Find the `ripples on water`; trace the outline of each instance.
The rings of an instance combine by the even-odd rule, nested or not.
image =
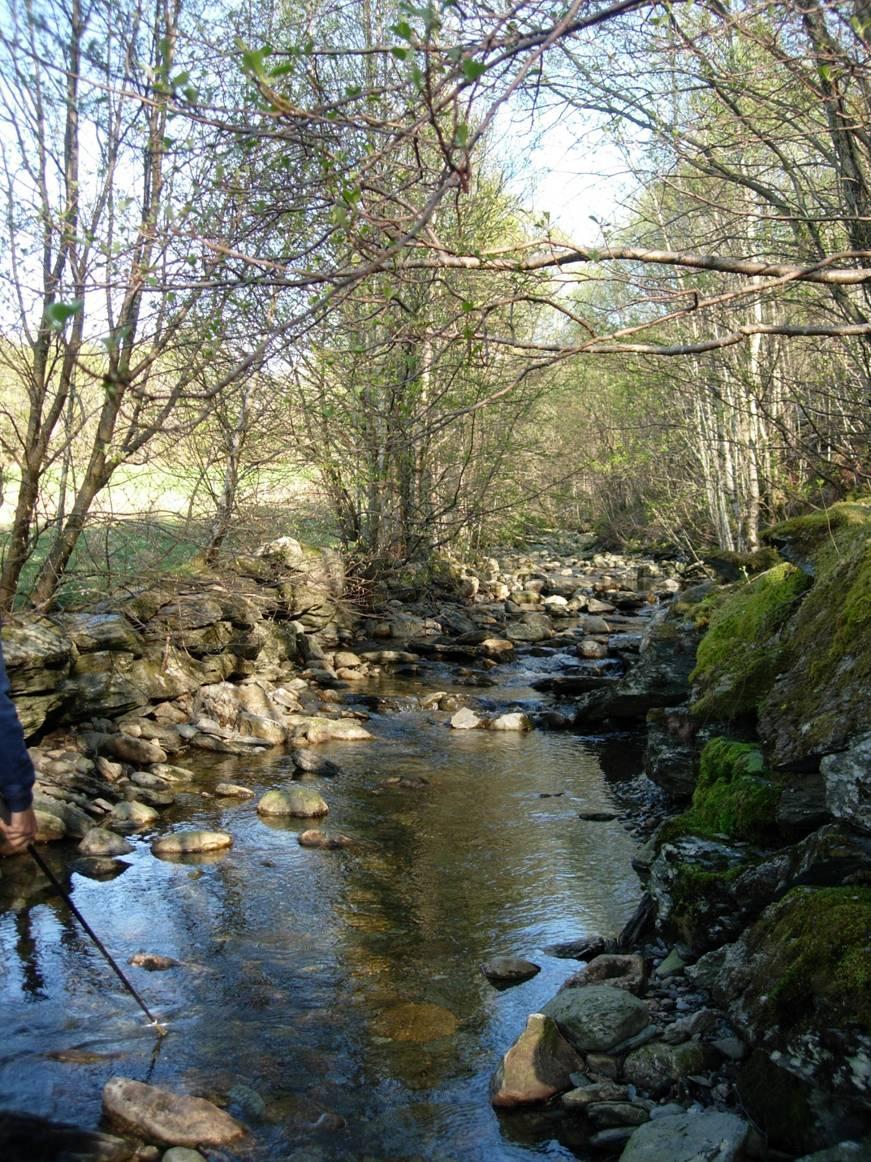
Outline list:
[[[229,830],[236,843],[227,855],[192,864],[157,861],[141,839],[125,873],[106,884],[71,875],[76,902],[122,964],[137,949],[173,956],[184,966],[164,972],[127,971],[154,1011],[169,1024],[170,1035],[156,1048],[136,1009],[60,902],[48,899],[0,919],[0,997],[5,1029],[0,1049],[0,1106],[96,1127],[103,1083],[117,1073],[217,1098],[253,1128],[253,1145],[243,1156],[254,1160],[432,1159],[438,1162],[588,1156],[567,1121],[551,1113],[496,1115],[488,1105],[488,1080],[500,1056],[574,967],[543,952],[548,944],[617,930],[631,913],[639,889],[630,865],[633,844],[619,824],[581,822],[577,812],[611,807],[594,746],[573,735],[537,732],[526,735],[450,731],[443,716],[406,711],[371,719],[375,741],[320,748],[346,772],[337,779],[314,780],[332,808],[325,825],[353,836],[357,846],[344,852],[302,849],[295,839],[306,823],[267,824],[256,817],[255,804],[182,795],[166,822]],[[259,793],[289,778],[286,756],[266,755],[251,760],[196,758],[199,790],[223,781],[248,782]],[[497,992],[479,973],[479,963],[499,953],[525,956],[543,966],[539,976],[515,988]],[[483,691],[490,700],[530,703],[529,674],[513,670],[504,689]],[[27,869],[3,867],[0,906],[7,907]],[[430,785],[415,791],[381,787],[382,780],[399,774],[425,777]],[[52,850],[49,857],[59,871],[74,854]],[[387,694],[411,688],[384,684]]]

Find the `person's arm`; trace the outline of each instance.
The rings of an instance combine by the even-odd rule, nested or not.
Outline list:
[[[37,824],[32,804],[32,790],[35,777],[34,768],[26,747],[23,731],[10,694],[10,687],[0,644],[0,854],[11,854],[25,849],[36,836]]]

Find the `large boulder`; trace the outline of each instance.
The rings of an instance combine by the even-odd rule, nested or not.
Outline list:
[[[871,930],[871,889],[866,884],[823,888],[796,887],[769,907],[738,942],[712,955],[710,981],[715,997],[729,1008],[730,1018],[744,1038],[758,1047],[741,1071],[739,1089],[750,1113],[761,1123],[774,1147],[793,1152],[821,1147],[832,1141],[853,1136],[871,1119],[871,974],[868,969],[868,935]]]
[[[76,612],[55,615],[53,620],[75,645],[79,653],[118,651],[138,656],[142,655],[145,645],[141,634],[136,631],[127,617],[120,612],[106,613]]]
[[[852,501],[776,526],[765,536],[814,580],[781,632],[781,646],[774,680],[759,702],[759,732],[776,766],[797,770],[816,768],[822,756],[845,749],[856,736],[867,732],[867,692],[871,683],[871,505]],[[754,646],[762,654],[768,645],[760,640]]]
[[[729,1112],[708,1109],[697,1112],[664,1116],[648,1122],[634,1132],[620,1157],[620,1162],[702,1162],[738,1162],[745,1158],[745,1147],[752,1128],[746,1121]]]
[[[607,719],[627,720],[644,718],[650,709],[673,706],[686,701],[689,689],[689,676],[694,666],[700,630],[681,608],[654,622],[645,632],[640,645],[638,660],[622,680],[604,689],[595,690],[581,698],[576,713],[576,723],[581,724],[600,722]]]
[[[491,1103],[496,1107],[510,1107],[543,1102],[572,1086],[571,1075],[582,1068],[583,1062],[578,1054],[561,1033],[555,1021],[540,1012],[529,1015],[526,1028],[514,1044],[505,1054],[491,1082]]]
[[[871,832],[871,733],[866,733],[856,739],[846,751],[824,757],[821,763],[821,770],[824,782],[826,806],[831,815],[867,832]]]
[[[662,1041],[651,1042],[630,1052],[624,1060],[623,1071],[624,1080],[642,1091],[655,1097],[662,1095],[681,1079],[690,1075],[703,1073],[709,1063],[707,1053],[703,1044],[695,1039],[679,1044],[668,1044]]]
[[[41,618],[32,619],[22,617],[8,619],[2,626],[3,651],[13,697],[26,737],[32,735],[60,710],[70,697],[64,685],[76,650],[69,638],[49,620]]]
[[[589,987],[565,989],[543,1007],[544,1014],[555,1020],[563,1035],[579,1053],[609,1052],[648,1027],[650,1019],[647,1005],[641,1000],[625,990],[604,985],[594,985]]]

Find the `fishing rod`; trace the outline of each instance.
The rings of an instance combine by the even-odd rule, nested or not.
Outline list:
[[[134,998],[148,1019],[149,1025],[153,1027],[160,1038],[166,1035],[168,1030],[160,1024],[150,1011],[140,995],[79,910],[69,894],[61,884],[32,844],[28,844],[27,850],[71,912],[79,922],[118,977],[126,989]]]

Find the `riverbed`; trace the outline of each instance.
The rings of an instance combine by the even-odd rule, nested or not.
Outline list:
[[[296,838],[309,822],[266,823],[255,812],[260,794],[291,779],[293,766],[278,749],[250,758],[184,758],[197,780],[161,818],[161,833],[182,825],[229,831],[235,843],[227,854],[166,862],[152,856],[147,834],[136,838],[122,874],[104,883],[70,873],[75,901],[122,964],[139,949],[175,958],[180,965],[162,972],[126,971],[170,1032],[160,1043],[63,904],[44,894],[15,913],[0,914],[0,994],[5,1030],[0,1047],[1,1106],[96,1128],[104,1082],[117,1074],[212,1098],[251,1127],[251,1140],[237,1156],[254,1160],[480,1160],[589,1157],[568,1120],[552,1113],[497,1115],[488,1104],[488,1081],[501,1055],[574,967],[546,950],[554,944],[617,931],[632,913],[640,890],[630,862],[635,844],[619,822],[582,821],[578,813],[614,809],[600,761],[601,742],[565,732],[451,731],[447,714],[420,711],[415,698],[431,689],[452,690],[451,672],[433,669],[422,679],[381,679],[365,689],[387,701],[366,723],[374,740],[319,747],[343,769],[336,778],[306,776],[331,806],[324,826],[352,837],[354,846],[338,851],[303,849]],[[529,681],[562,663],[556,654],[499,668],[499,686],[476,692],[501,709],[542,706]],[[517,987],[497,991],[478,970],[481,962],[501,953],[523,956],[542,966],[539,975]],[[256,793],[248,802],[209,797],[219,782],[244,783]],[[52,866],[65,874],[77,854],[71,847],[45,849]],[[416,788],[385,785],[394,776],[426,781]]]

